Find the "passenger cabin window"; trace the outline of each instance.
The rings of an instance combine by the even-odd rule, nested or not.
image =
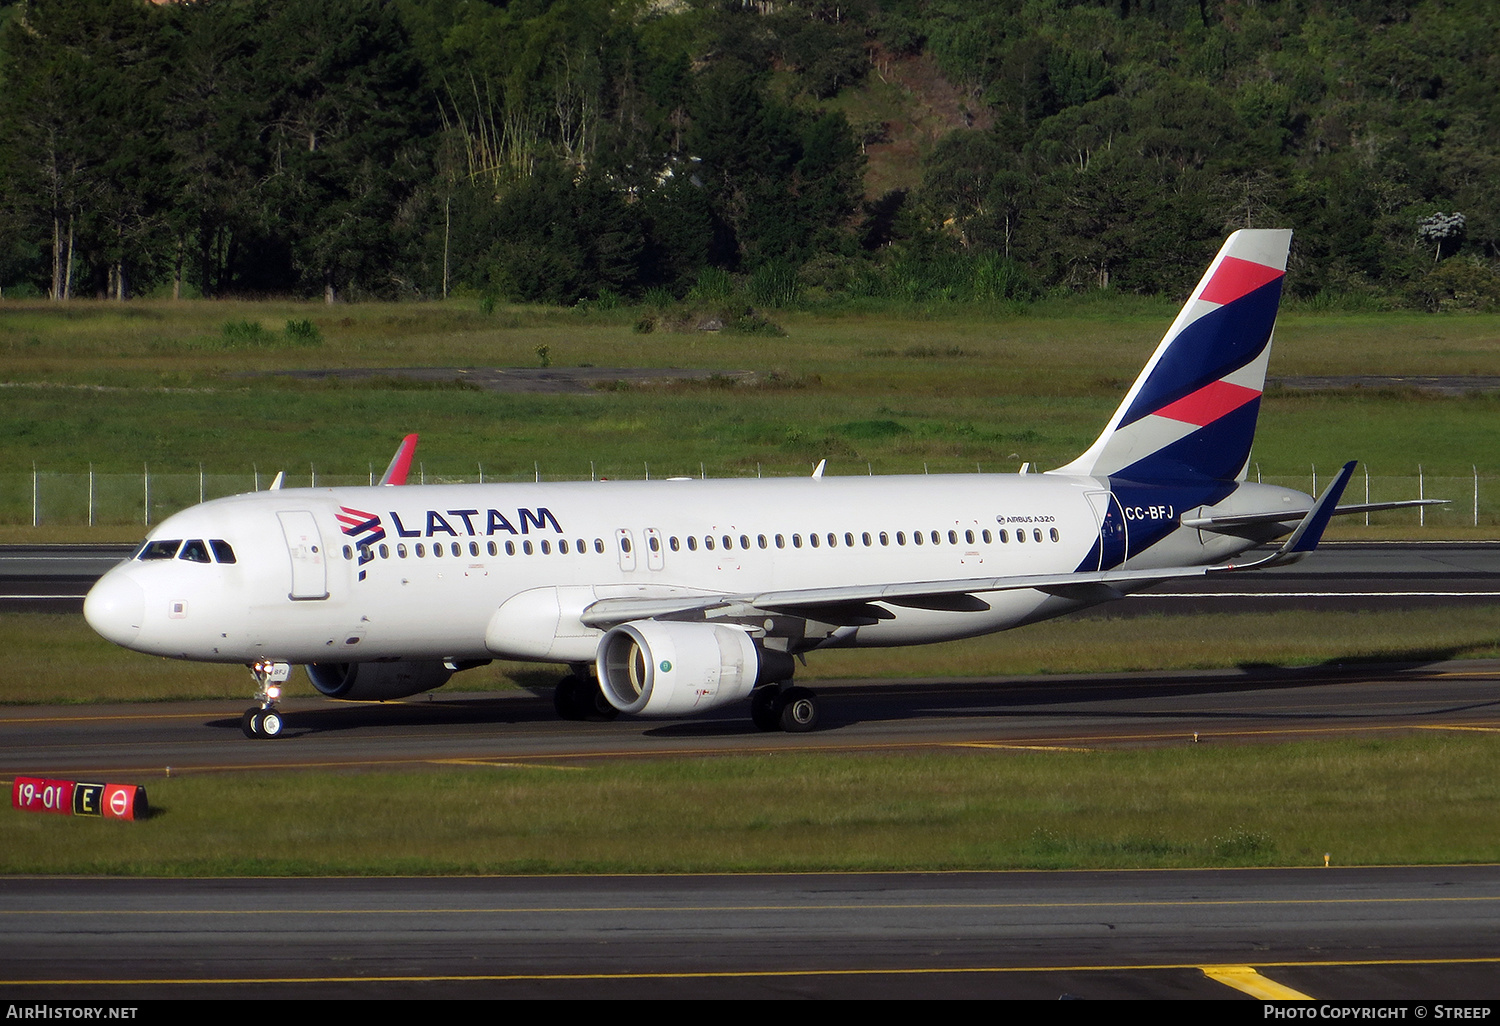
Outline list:
[[[141,560],[153,560],[172,559],[183,542],[179,539],[174,540],[158,540],[147,543],[143,548],[139,556]]]

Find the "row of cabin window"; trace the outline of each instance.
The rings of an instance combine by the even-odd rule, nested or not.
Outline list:
[[[857,536],[852,532],[819,534],[811,533],[804,540],[809,547],[818,548],[825,544],[833,549],[841,543],[847,547],[880,545],[889,546],[892,540],[892,533],[881,531],[876,536],[866,531]],[[923,532],[915,531],[910,535],[911,544],[921,546],[929,539],[932,545],[940,545],[945,539],[945,534],[933,529],[924,537]],[[997,541],[1005,545],[1011,541],[1010,531],[1003,529],[994,532],[984,529],[977,533],[986,545]],[[756,546],[761,549],[787,547],[787,537],[777,533],[771,541],[764,534],[756,536]],[[735,549],[735,536],[724,535],[717,539],[725,550]],[[976,544],[976,532],[971,529],[962,533],[962,544]],[[951,529],[945,533],[948,544],[960,544],[960,532]],[[694,536],[687,536],[684,542],[688,551],[697,551],[700,541]],[[749,536],[741,533],[738,537],[738,547],[748,551],[752,546]],[[908,535],[901,530],[894,533],[895,544],[902,547],[908,543]],[[714,536],[704,536],[701,542],[703,548],[710,551],[716,548]],[[801,549],[804,544],[803,535],[793,533],[791,537],[791,547]],[[648,536],[648,545],[653,553],[660,550],[660,540],[654,536]],[[668,538],[668,546],[673,552],[680,551],[681,544],[676,536]],[[1032,539],[1039,544],[1044,540],[1042,529],[1032,529]],[[1027,542],[1025,528],[1015,531],[1015,542]],[[1049,529],[1048,536],[1053,543],[1061,540],[1056,527]],[[623,551],[630,552],[629,540],[621,538]]]
[[[444,542],[433,542],[429,548],[425,543],[417,542],[410,553],[405,543],[395,545],[395,557],[405,559],[410,554],[417,558],[425,558],[429,553],[434,557],[442,557],[445,553]],[[518,544],[513,541],[506,541],[502,547],[507,555],[514,555],[519,551],[528,556],[538,551],[542,554],[551,554],[555,544],[549,540],[543,540],[537,543],[527,540]],[[589,546],[587,540],[579,538],[573,543],[566,539],[560,539],[555,543],[556,551],[562,554],[569,554],[571,550],[581,554],[588,552]],[[357,548],[362,558],[369,558],[377,554],[383,560],[391,557],[391,548],[386,543],[375,546],[362,545]],[[448,549],[453,557],[461,557],[465,554],[463,545],[457,541],[448,543]],[[495,540],[487,542],[484,551],[491,556],[500,555],[501,547]],[[479,557],[481,553],[480,543],[471,540],[468,544],[468,554],[472,557]],[[355,546],[344,545],[343,550],[344,559],[353,559],[356,552]],[[595,539],[592,544],[595,552],[601,554],[605,551],[603,539]]]
[[[977,533],[971,529],[962,533],[963,544],[975,544],[979,537],[986,544],[995,543],[1008,544],[1012,538],[1007,528],[995,532],[985,529]],[[893,538],[889,532],[861,532],[858,541],[866,547],[890,545]],[[535,543],[527,539],[519,544],[522,554],[552,554],[552,542],[545,540]],[[822,547],[825,538],[828,548],[839,546],[840,534],[830,532],[825,535],[809,534],[805,543],[813,548]],[[944,533],[934,530],[925,535],[921,531],[911,532],[910,543],[921,546],[929,539],[932,545],[940,545],[944,540]],[[390,547],[381,543],[378,547],[362,546],[360,554],[367,558],[377,553],[382,560],[390,557]],[[735,548],[735,536],[723,535],[718,541],[726,551]],[[649,535],[648,546],[652,552],[660,552],[661,541],[657,535]],[[455,558],[465,554],[461,542],[451,542],[448,549]],[[700,543],[696,536],[686,536],[685,543],[688,551],[697,551]],[[571,550],[581,554],[588,552],[588,542],[578,538]],[[772,542],[764,534],[756,536],[756,545],[763,550],[771,547]],[[566,538],[555,543],[559,554],[570,554],[570,543]],[[433,542],[430,551],[434,557],[444,556],[444,542]],[[842,536],[845,547],[856,547],[856,535],[846,531]],[[704,536],[701,545],[710,552],[717,547],[714,536]],[[948,530],[945,537],[949,544],[960,544],[960,534],[955,530]],[[469,556],[480,557],[481,551],[478,541],[470,541],[468,545]],[[414,547],[415,557],[424,558],[428,551],[425,543],[417,542]],[[773,545],[780,550],[787,547],[786,536],[776,533]],[[668,538],[668,547],[675,552],[681,550],[682,543],[677,536]],[[908,544],[907,533],[899,531],[893,535],[898,547]],[[790,547],[800,549],[804,544],[803,535],[793,533]],[[739,548],[747,550],[752,547],[749,535],[738,536]],[[395,546],[396,558],[408,558],[407,546],[402,543]],[[499,545],[493,540],[486,544],[487,555],[499,555]],[[507,555],[517,554],[517,542],[505,541],[504,550]],[[1033,528],[1031,532],[1033,542],[1040,543],[1045,539],[1041,529]],[[1014,536],[1016,543],[1026,543],[1026,529],[1017,529]],[[627,553],[632,550],[630,539],[622,536],[620,543],[622,550]],[[346,544],[343,549],[345,559],[354,559],[355,548]],[[604,540],[594,539],[593,552],[604,553]],[[1053,543],[1061,540],[1056,527],[1050,529],[1047,536]]]

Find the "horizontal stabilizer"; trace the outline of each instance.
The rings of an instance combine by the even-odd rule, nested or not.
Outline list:
[[[1307,509],[1294,509],[1259,513],[1251,513],[1181,519],[1182,527],[1214,531],[1299,521],[1311,511]],[[1359,504],[1340,506],[1332,511],[1332,516],[1343,516],[1425,506],[1448,504],[1451,500],[1441,499],[1421,499]]]
[[[1269,556],[1251,563],[1238,566],[1232,565],[1212,568],[1217,571],[1232,570],[1242,570],[1283,565],[1295,562],[1316,549],[1357,464],[1355,460],[1345,464],[1335,479],[1325,490],[1280,548]]]

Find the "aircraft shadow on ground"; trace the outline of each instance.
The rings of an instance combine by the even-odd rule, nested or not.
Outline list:
[[[961,716],[1014,720],[1041,714],[1062,719],[1167,719],[1185,716],[1182,710],[1149,707],[1166,699],[1276,691],[1298,691],[1346,685],[1355,680],[1399,680],[1466,653],[1467,648],[1423,648],[1388,654],[1378,662],[1339,656],[1309,666],[1287,667],[1266,663],[1241,663],[1235,670],[1153,676],[1138,674],[1128,677],[1067,675],[1047,678],[836,684],[819,690],[822,700],[821,733],[862,723],[931,720]],[[529,694],[339,705],[287,710],[287,737],[368,729],[489,724],[504,726],[558,722],[548,688],[527,688]],[[579,728],[619,729],[653,738],[725,738],[762,734],[736,704],[709,718],[659,721],[623,717],[613,722],[597,719],[569,724]],[[1192,710],[1192,717],[1203,720],[1286,719],[1356,719],[1390,715],[1351,707],[1343,710]],[[1413,709],[1410,715],[1424,717],[1500,707],[1499,698],[1492,702]],[[210,727],[240,730],[239,716],[208,721]]]
[[[298,708],[295,702],[284,710],[288,737],[306,733],[320,733],[377,728],[484,724],[511,725],[556,720],[550,696],[507,696],[501,697],[450,698],[372,703],[331,704],[309,709]],[[215,728],[241,730],[240,716],[207,721],[206,725]]]
[[[1462,654],[1466,649],[1430,649],[1397,652],[1378,662],[1338,657],[1311,666],[1285,667],[1268,664],[1243,664],[1235,670],[1153,677],[1137,674],[1128,679],[1062,676],[1046,680],[957,680],[943,682],[844,685],[822,690],[822,732],[862,723],[933,720],[962,716],[1010,721],[1043,715],[1058,719],[1132,720],[1179,719],[1187,715],[1202,721],[1287,720],[1389,718],[1389,711],[1375,712],[1353,707],[1338,709],[1192,710],[1152,708],[1163,700],[1253,692],[1300,691],[1346,685],[1354,681],[1397,680],[1422,673],[1430,666]],[[717,720],[663,723],[644,732],[655,737],[717,737],[756,732],[748,722]],[[1414,708],[1409,715],[1420,718],[1500,707],[1499,697],[1494,701]]]

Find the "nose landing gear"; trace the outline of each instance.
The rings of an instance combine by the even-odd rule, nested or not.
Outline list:
[[[268,739],[280,736],[285,728],[285,719],[276,707],[281,695],[281,685],[289,678],[291,668],[290,664],[271,660],[259,660],[249,666],[257,685],[255,700],[261,704],[245,710],[241,722],[242,730],[249,739]]]

